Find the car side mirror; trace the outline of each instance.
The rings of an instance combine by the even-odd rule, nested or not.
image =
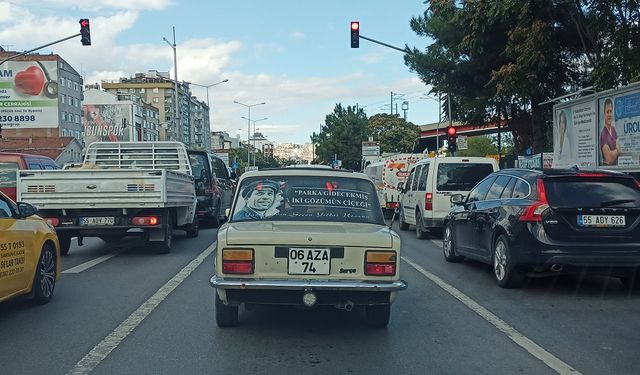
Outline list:
[[[465,198],[462,194],[453,194],[450,198],[450,202],[454,205],[459,206],[463,204],[464,204]]]
[[[225,211],[225,218],[227,221],[230,215],[230,211],[231,212],[230,208],[226,208]]]
[[[25,202],[17,202],[18,210],[18,212],[21,218],[26,218],[32,216],[36,214],[38,210],[37,207]]]

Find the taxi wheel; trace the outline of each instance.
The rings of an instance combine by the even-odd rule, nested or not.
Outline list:
[[[187,237],[192,238],[198,237],[199,233],[199,219],[197,215],[196,215],[193,222],[188,228],[186,231]]]
[[[494,276],[499,286],[503,288],[517,288],[522,286],[526,278],[523,272],[513,264],[512,253],[506,237],[503,235],[499,235],[494,245],[493,258],[493,266]]]
[[[421,215],[419,211],[420,210],[417,210],[416,217],[416,226],[415,224],[416,232],[416,237],[419,239],[424,239],[427,237],[427,233],[424,228]]]
[[[383,328],[387,327],[390,319],[391,306],[389,303],[384,305],[377,305],[365,306],[365,311],[366,323],[370,326],[376,328]]]
[[[161,254],[166,254],[170,253],[173,242],[173,225],[171,217],[167,215],[168,219],[163,227],[164,229],[164,240],[160,244],[158,248],[157,252]]]
[[[399,216],[399,229],[404,231],[409,230],[409,224],[407,224],[404,220],[404,213],[403,209],[400,209]]]
[[[56,276],[56,271],[57,261],[55,252],[52,246],[48,244],[45,244],[42,249],[40,257],[38,261],[36,272],[34,279],[33,287],[34,302],[38,304],[45,304],[51,300],[55,288]]]
[[[216,322],[219,328],[228,328],[237,326],[238,322],[238,306],[228,306],[223,303],[219,296],[217,292],[215,292],[215,304]]]
[[[58,238],[60,246],[60,251],[61,255],[67,255],[69,252],[71,244],[71,237],[67,235],[58,235]]]

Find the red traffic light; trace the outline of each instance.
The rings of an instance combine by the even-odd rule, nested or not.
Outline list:
[[[457,131],[456,131],[455,127],[452,126],[447,128],[447,134],[450,136],[455,136]]]
[[[352,21],[351,24],[351,29],[354,30],[359,30],[359,22],[355,21]]]
[[[81,41],[82,45],[89,46],[91,45],[90,28],[89,19],[81,19],[80,18],[79,23],[81,27],[80,29]]]
[[[359,22],[357,21],[352,21],[350,24],[351,45],[351,48],[359,48]]]
[[[86,19],[82,19],[81,21],[80,19],[80,23],[81,27],[85,27],[89,26],[89,21]]]

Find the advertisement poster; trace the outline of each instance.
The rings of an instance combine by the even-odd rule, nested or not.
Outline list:
[[[58,82],[57,61],[34,61],[30,62],[14,61],[9,61],[0,66],[0,125],[4,128],[51,128],[58,127],[59,122],[58,115]]]
[[[619,95],[600,98],[599,105],[600,112],[598,129],[599,137],[599,147],[598,154],[599,165],[603,167],[624,169],[640,167],[640,91],[636,90]]]
[[[557,109],[555,115],[554,127],[553,130],[554,142],[553,167],[570,167],[576,165],[582,168],[594,168],[596,165],[596,108],[595,101],[588,101],[582,103]]]
[[[536,154],[534,155],[522,156],[518,156],[518,168],[529,169],[538,169],[542,168],[543,159],[541,154]]]
[[[130,134],[132,132],[131,117],[131,106],[120,104],[110,104],[106,105],[83,105],[83,116],[82,120],[84,131],[84,142],[88,145],[97,141],[128,141],[131,139]]]

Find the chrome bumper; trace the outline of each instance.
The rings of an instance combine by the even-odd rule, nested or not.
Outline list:
[[[315,290],[358,291],[389,292],[393,292],[406,289],[408,285],[405,281],[400,280],[389,282],[381,281],[377,282],[371,281],[351,281],[329,280],[277,280],[227,279],[217,276],[213,276],[210,280],[210,285],[215,288],[226,289],[274,290],[304,290],[308,291]]]

